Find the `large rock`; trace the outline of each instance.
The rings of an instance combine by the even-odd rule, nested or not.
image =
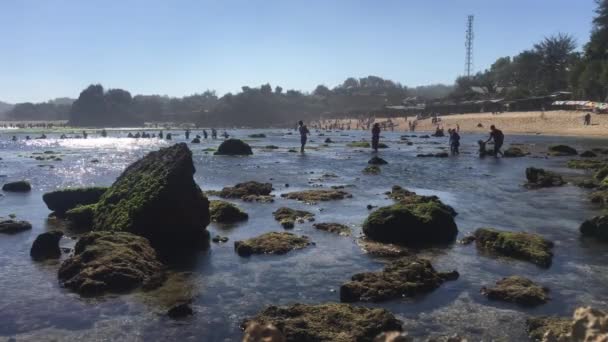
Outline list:
[[[526,169],[526,176],[527,180],[526,187],[532,189],[548,187],[560,186],[565,184],[565,183],[561,176],[553,172],[538,168],[530,167]]]
[[[32,245],[30,252],[30,256],[35,260],[40,261],[48,259],[58,259],[61,255],[61,251],[59,246],[59,242],[63,235],[62,231],[50,231],[41,234],[35,239]]]
[[[567,334],[571,330],[572,320],[564,317],[540,316],[538,317],[531,317],[526,320],[526,327],[529,336],[532,341],[542,341],[544,336],[548,334],[555,336],[559,336]]]
[[[288,199],[292,199],[301,201],[312,204],[316,203],[320,201],[340,200],[346,198],[350,198],[353,196],[351,194],[345,191],[333,189],[331,190],[323,190],[318,189],[314,190],[309,190],[299,191],[281,194],[281,197]]]
[[[152,288],[159,286],[165,279],[164,266],[158,261],[156,252],[150,245],[149,241],[145,238],[124,232],[92,232],[83,236],[76,244],[73,256],[63,262],[59,270],[58,276],[64,286],[84,295],[94,295],[106,292],[122,292],[134,289],[139,287]]]
[[[285,207],[282,207],[273,212],[273,217],[285,228],[293,228],[296,222],[302,223],[306,221],[314,221],[314,214],[307,211],[297,210]]]
[[[0,218],[0,233],[9,234],[13,234],[27,230],[30,230],[32,227],[31,223],[24,221],[19,221],[11,219],[6,219]]]
[[[218,150],[213,154],[218,155],[252,155],[253,153],[251,147],[246,143],[241,140],[237,139],[229,139],[222,142],[218,148]]]
[[[450,206],[443,203],[438,197],[433,195],[431,196],[417,195],[416,193],[403,188],[397,185],[392,187],[390,192],[385,193],[388,197],[399,203],[410,205],[426,203],[435,203],[443,209],[449,212],[452,216],[456,216],[457,212]]]
[[[43,200],[49,209],[58,214],[63,214],[69,210],[77,207],[77,206],[94,204],[98,202],[107,189],[107,187],[89,187],[85,188],[72,188],[59,190],[43,194]]]
[[[243,323],[244,328],[252,322],[256,322],[263,325],[270,324],[277,327],[287,342],[318,341],[352,342],[372,342],[375,336],[386,331],[402,331],[401,323],[395,316],[385,309],[354,306],[347,304],[328,303],[315,305],[296,304],[285,307],[269,306],[257,315]]]
[[[405,257],[394,261],[389,264],[380,272],[368,272],[356,274],[352,276],[351,280],[340,287],[340,301],[345,302],[367,301],[376,302],[405,297],[412,297],[416,295],[432,291],[438,287],[447,280],[453,280],[458,278],[458,273],[454,271],[447,273],[441,273],[436,271],[428,260],[411,257]]]
[[[569,156],[576,155],[578,154],[577,150],[569,146],[565,145],[555,145],[549,147],[549,154],[553,156]]]
[[[261,183],[254,181],[248,181],[250,182],[239,183],[232,187],[225,187],[220,191],[206,191],[210,195],[216,195],[225,198],[236,198],[248,201],[253,201],[272,202],[270,195],[273,189],[271,183]]]
[[[511,258],[528,261],[542,267],[548,268],[551,265],[553,253],[551,251],[553,244],[551,241],[547,240],[536,234],[521,232],[515,232],[503,231],[491,228],[479,228],[474,232],[476,247],[480,250]]]
[[[211,200],[209,207],[211,219],[212,221],[220,223],[233,223],[246,220],[248,219],[248,214],[243,211],[235,205],[231,203],[225,201],[215,200]]]
[[[527,155],[526,151],[525,153],[521,148],[511,146],[503,152],[504,157],[512,157],[510,158],[517,157],[523,157]]]
[[[310,239],[306,236],[300,236],[286,232],[269,232],[253,238],[235,242],[234,244],[236,252],[241,256],[249,256],[253,254],[274,254],[278,255],[285,254],[291,250],[304,248],[311,244]]]
[[[608,241],[608,215],[603,215],[601,216],[597,216],[591,219],[587,220],[582,223],[580,227],[580,231],[583,236],[593,237],[599,240]]]
[[[29,182],[25,181],[15,181],[17,182],[12,182],[4,184],[2,188],[3,191],[10,192],[27,192],[31,191],[31,186]]]
[[[529,279],[519,276],[510,276],[497,281],[495,287],[484,287],[481,289],[481,293],[490,299],[510,302],[526,306],[535,306],[546,303],[549,299],[548,294],[549,290],[545,287],[539,286]]]
[[[194,169],[191,152],[184,142],[151,153],[129,166],[103,195],[96,206],[93,224],[93,229],[99,231],[121,231],[128,232],[148,238],[152,244],[158,247],[170,246],[182,248],[191,245],[198,245],[207,234],[205,228],[209,222],[209,202],[193,179]]]

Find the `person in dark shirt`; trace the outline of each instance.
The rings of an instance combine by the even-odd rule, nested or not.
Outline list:
[[[491,125],[490,130],[491,128],[490,136],[486,142],[486,143],[493,139],[494,143],[494,155],[497,159],[499,154],[502,156],[504,156],[501,150],[500,150],[504,142],[504,135],[502,131],[498,129],[493,125]]]
[[[378,123],[376,123],[373,125],[372,132],[372,149],[376,152],[378,151],[378,147],[380,134],[381,129]]]
[[[448,130],[449,136],[450,148],[452,156],[453,155],[459,155],[460,137],[456,129],[450,129]]]
[[[305,153],[304,152],[305,145],[307,141],[307,135],[310,133],[308,129],[303,123],[303,121],[299,121],[298,124],[298,129],[300,134],[301,140],[301,153]]]

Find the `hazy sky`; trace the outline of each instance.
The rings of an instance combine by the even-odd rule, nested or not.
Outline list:
[[[420,85],[440,82],[450,83],[464,71],[464,41],[466,15],[475,14],[475,70],[486,69],[497,57],[516,54],[546,36],[560,32],[572,34],[581,46],[588,40],[595,5],[593,0],[397,0],[393,1],[319,0],[244,0],[240,1],[114,0],[91,1],[83,0],[0,0],[0,100],[11,102],[41,101],[60,96],[76,97],[91,82],[126,89],[133,94],[163,94],[178,96],[214,89],[221,93],[238,91],[242,85],[257,86],[267,82],[284,87],[312,91],[317,84],[337,85],[350,76],[376,75],[409,85]]]

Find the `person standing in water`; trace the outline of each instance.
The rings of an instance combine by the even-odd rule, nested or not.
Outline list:
[[[298,124],[298,129],[300,134],[301,142],[301,153],[305,153],[304,152],[305,145],[307,141],[307,135],[310,133],[308,129],[303,123],[303,121],[299,121]]]
[[[380,125],[377,123],[375,123],[372,128],[372,148],[374,152],[377,152],[378,151],[378,147],[380,134],[381,128],[380,130]]]
[[[451,154],[454,155],[459,155],[460,137],[456,129],[449,129],[448,131],[449,135],[449,139]]]
[[[204,140],[205,139],[209,138],[208,137],[208,134],[206,130],[204,128],[202,133],[203,133]]]
[[[190,130],[188,129],[186,129],[185,134],[186,140],[189,140],[190,134]]]
[[[500,149],[501,149],[502,146],[504,142],[504,135],[502,131],[498,129],[493,125],[491,125],[490,130],[491,128],[490,136],[486,142],[487,144],[490,140],[494,140],[494,154],[495,158],[498,158],[498,153],[502,156],[504,156]]]
[[[212,139],[217,139],[217,131],[214,127],[213,129],[212,127],[211,132]]]

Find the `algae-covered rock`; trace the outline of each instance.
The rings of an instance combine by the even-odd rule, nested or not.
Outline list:
[[[561,336],[567,334],[571,330],[572,320],[566,317],[544,316],[538,317],[531,317],[526,320],[526,329],[531,340],[536,341],[542,341],[544,336],[548,333],[554,336]]]
[[[601,216],[597,216],[591,219],[584,221],[579,228],[581,235],[591,237],[604,241],[608,241],[608,215]]]
[[[87,205],[81,205],[69,210],[65,213],[65,217],[69,222],[72,227],[80,229],[92,229],[95,213],[96,208],[96,204],[91,204]]]
[[[27,230],[30,230],[32,227],[31,223],[24,221],[20,221],[12,219],[6,219],[0,218],[0,233],[9,234],[13,234]]]
[[[3,185],[2,190],[8,192],[27,192],[31,191],[31,186],[29,182],[24,180],[22,181],[10,182]]]
[[[250,182],[239,183],[232,187],[225,187],[220,191],[216,193],[214,192],[206,192],[212,194],[216,194],[223,198],[236,198],[241,199],[247,201],[256,201],[258,200],[265,201],[265,199],[270,197],[270,193],[272,192],[272,183],[261,183],[253,181],[248,181]]]
[[[581,160],[576,159],[568,161],[567,165],[569,168],[580,169],[588,169],[595,170],[608,166],[608,163],[604,161],[596,160]]]
[[[503,153],[504,157],[522,157],[526,156],[527,152],[526,154],[521,148],[510,146],[512,147],[507,148]]]
[[[306,236],[300,236],[286,232],[270,232],[250,239],[239,241],[235,241],[234,245],[237,253],[241,256],[249,256],[253,254],[273,254],[280,255],[296,249],[302,249],[311,244],[310,239]]]
[[[530,167],[526,169],[526,176],[527,180],[526,187],[532,189],[548,187],[560,186],[565,184],[564,180],[560,175],[553,172],[538,168]]]
[[[362,250],[366,253],[373,256],[387,258],[393,258],[407,256],[412,255],[411,251],[406,248],[406,247],[394,244],[377,242],[366,238],[357,239],[357,243]]]
[[[297,304],[285,307],[269,306],[254,317],[244,322],[242,326],[245,327],[253,321],[263,325],[270,324],[278,329],[284,337],[286,342],[319,341],[350,342],[354,341],[361,342],[372,342],[378,334],[388,331],[402,331],[401,322],[387,310],[380,308],[369,308],[337,303],[328,303],[315,305]]]
[[[248,214],[244,212],[235,205],[226,201],[212,200],[209,206],[211,220],[215,222],[222,223],[232,223],[242,221],[248,219]]]
[[[458,273],[454,271],[447,273],[441,273],[436,271],[428,260],[417,258],[413,257],[404,257],[389,263],[381,272],[368,272],[356,274],[352,277],[350,281],[344,284],[340,287],[340,301],[345,302],[367,301],[378,302],[396,298],[411,297],[420,294],[430,292],[437,288],[447,280],[453,280],[458,278]]]
[[[352,233],[349,227],[345,225],[337,223],[317,223],[313,225],[313,227],[319,230],[320,230],[336,234],[343,236],[348,236]]]
[[[538,285],[526,278],[519,276],[510,276],[497,281],[495,287],[484,287],[481,289],[481,293],[490,299],[510,302],[526,306],[535,306],[546,303],[549,299],[548,294],[549,290],[546,288]]]
[[[553,156],[567,156],[576,155],[578,154],[577,150],[569,146],[565,145],[555,145],[549,147],[549,154]]]
[[[194,169],[191,152],[184,142],[151,153],[127,167],[114,183],[102,196],[96,206],[93,225],[93,229],[99,231],[123,231],[146,237],[157,247],[185,247],[199,244],[207,234],[205,228],[209,222],[209,202],[193,179]]]
[[[528,261],[542,267],[548,268],[551,265],[553,253],[551,251],[553,244],[551,241],[547,240],[536,234],[521,232],[515,232],[503,231],[491,228],[479,228],[474,232],[476,245],[479,250],[491,252],[501,256]]]
[[[106,191],[108,187],[88,187],[84,188],[69,188],[46,193],[43,196],[43,200],[49,209],[53,211],[57,214],[63,214],[69,210],[82,205],[87,205],[97,203],[101,197]]]
[[[370,148],[371,146],[369,142],[365,141],[357,141],[355,142],[351,142],[347,144],[347,147],[356,148]]]
[[[388,164],[388,162],[380,157],[374,156],[368,162],[368,164],[373,165],[383,165]]]
[[[50,259],[58,259],[61,255],[61,251],[59,247],[59,242],[63,235],[63,232],[55,230],[50,231],[39,234],[32,244],[30,251],[30,255],[34,260],[39,261]]]
[[[376,165],[369,165],[362,170],[362,173],[370,175],[376,175],[381,173],[381,169]]]
[[[580,155],[580,157],[589,158],[597,157],[597,154],[595,152],[587,150],[587,151],[582,152]]]
[[[605,180],[608,176],[608,165],[606,166],[601,167],[603,168],[598,169],[594,175],[594,178],[599,181],[601,182]]]
[[[416,193],[403,188],[400,186],[396,185],[392,187],[390,192],[385,193],[389,198],[399,203],[402,203],[408,205],[418,204],[425,203],[434,203],[450,213],[452,216],[456,216],[457,212],[450,206],[445,204],[436,196],[431,196],[417,195]]]
[[[602,190],[593,192],[590,196],[590,198],[591,202],[599,204],[606,206],[608,206],[608,185],[601,185],[605,188],[607,188],[606,190]],[[606,181],[605,179],[604,184]]]
[[[281,197],[288,199],[292,199],[314,204],[320,201],[340,200],[346,198],[352,197],[352,195],[346,191],[333,189],[329,190],[322,190],[319,189],[315,190],[309,190],[299,191],[287,193],[282,194]]]
[[[74,255],[64,261],[59,270],[58,276],[63,286],[83,295],[94,295],[106,292],[122,292],[141,287],[146,288],[153,288],[159,286],[165,279],[164,266],[158,261],[156,252],[150,245],[149,241],[145,238],[124,232],[91,232],[83,236],[76,244],[74,250]]]
[[[229,139],[222,142],[218,148],[218,150],[213,154],[218,155],[252,155],[253,153],[251,147],[246,143],[241,140],[237,139]]]
[[[285,228],[293,228],[296,222],[310,221],[314,221],[314,214],[307,211],[297,210],[285,207],[281,207],[274,212],[273,213],[274,218]]]

